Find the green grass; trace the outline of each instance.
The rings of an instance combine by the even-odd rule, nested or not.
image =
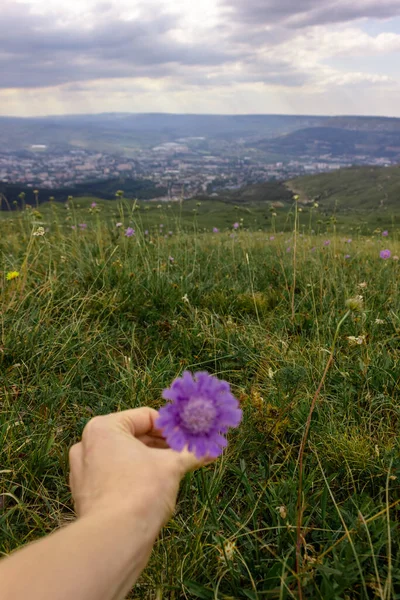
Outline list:
[[[380,218],[384,218],[387,211],[398,214],[400,206],[399,200],[400,194],[400,165],[387,168],[366,166],[335,170],[334,172],[297,178],[287,182],[288,187],[296,193],[303,199],[313,199],[317,196],[322,206],[332,208],[337,207],[338,210],[351,212],[370,211]]]
[[[32,197],[26,204],[27,208],[26,217],[31,223],[53,225],[64,230],[80,223],[86,223],[93,228],[100,222],[107,222],[111,228],[118,222],[123,221],[124,226],[137,226],[154,231],[162,224],[165,230],[183,230],[188,233],[199,233],[210,232],[214,226],[224,231],[231,230],[233,222],[240,222],[242,229],[254,231],[279,232],[291,232],[293,228],[294,206],[285,200],[276,204],[276,196],[270,197],[262,194],[263,185],[244,188],[242,195],[238,195],[237,200],[233,197],[192,199],[179,202],[139,201],[125,198],[122,203],[112,200],[103,200],[93,197],[78,197],[67,203],[45,202],[36,208]],[[302,206],[299,215],[299,231],[303,233],[330,233],[334,231],[346,235],[370,235],[378,226],[379,230],[400,228],[400,214],[396,206],[382,210],[359,210],[355,212],[327,207],[321,202],[319,206]],[[12,224],[17,212],[0,210],[0,221],[5,220]],[[93,200],[98,204],[95,210],[89,210]]]
[[[354,223],[351,243],[346,243],[337,223],[324,224],[324,235],[310,234],[314,221],[296,241],[296,283],[293,287],[293,217],[283,212],[276,219],[291,232],[273,234],[271,219],[268,233],[254,228],[241,209],[230,213],[217,205],[212,216],[205,205],[192,208],[171,207],[133,210],[133,203],[102,203],[99,210],[89,212],[88,200],[80,200],[68,211],[59,205],[40,207],[41,216],[30,210],[0,215],[1,338],[0,343],[0,550],[5,554],[74,518],[68,485],[68,450],[92,415],[144,405],[161,407],[161,391],[183,370],[206,370],[229,381],[245,412],[242,426],[231,435],[228,450],[217,463],[184,479],[175,515],[158,540],[149,566],[131,598],[298,599],[300,582],[303,598],[325,599],[400,598],[400,465],[399,420],[400,336],[399,261],[379,259],[379,251],[385,247],[400,255],[398,235],[392,227],[387,239],[378,232],[362,237]],[[345,299],[364,294],[365,311],[349,315],[339,331],[334,359],[316,402],[304,455],[304,473],[300,503],[300,562],[296,569],[296,548],[299,507],[299,450],[311,404],[326,366],[338,323],[346,313]],[[233,213],[250,229],[230,238]],[[114,223],[135,226],[137,236],[127,239]],[[202,231],[211,223],[222,228],[220,235]],[[365,336],[363,344],[351,345],[346,336]],[[43,237],[31,235],[40,224],[49,229]],[[87,230],[71,230],[71,224],[88,223]],[[6,273],[18,270],[19,277],[8,282]],[[159,235],[160,223],[173,235]],[[293,297],[295,314],[290,316]]]

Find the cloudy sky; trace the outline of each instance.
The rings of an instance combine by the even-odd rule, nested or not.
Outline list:
[[[400,116],[400,0],[102,0],[0,0],[0,114],[21,116],[74,113],[123,112],[225,113],[230,114],[268,113],[291,114],[350,114]]]

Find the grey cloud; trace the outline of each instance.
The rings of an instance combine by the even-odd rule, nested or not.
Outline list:
[[[2,33],[0,40],[0,88],[47,87],[69,82],[105,78],[142,77],[164,77],[179,72],[180,66],[211,66],[222,65],[238,59],[238,50],[222,46],[218,47],[211,43],[206,46],[199,43],[181,44],[170,35],[177,26],[177,20],[168,15],[161,13],[139,21],[124,21],[114,17],[99,22],[90,29],[76,28],[70,25],[57,24],[52,17],[35,15],[27,12],[27,6],[13,4],[1,12],[0,25]],[[103,9],[108,10],[107,4],[103,4]]]
[[[346,22],[363,18],[384,19],[400,15],[400,4],[399,0],[339,0],[223,0],[223,4],[234,21],[242,23],[261,25],[272,25],[278,23],[291,27],[305,27],[311,25]]]
[[[125,21],[117,17],[114,2],[98,2],[90,22],[92,27],[80,27],[60,21],[57,14],[43,16],[30,12],[30,5],[17,4],[12,0],[0,0],[2,4],[0,15],[0,88],[34,88],[64,85],[72,92],[74,85],[80,87],[93,80],[108,80],[111,88],[113,78],[132,80],[140,78],[164,79],[165,85],[183,89],[193,86],[226,86],[234,84],[260,83],[293,87],[311,83],[317,75],[280,58],[284,53],[268,51],[272,48],[289,42],[293,35],[293,29],[326,22],[334,22],[367,16],[389,16],[396,10],[400,15],[400,0],[355,0],[351,3],[346,0],[223,0],[227,11],[206,42],[199,41],[180,43],[174,36],[174,31],[180,28],[179,17],[160,11],[144,14],[138,20]]]

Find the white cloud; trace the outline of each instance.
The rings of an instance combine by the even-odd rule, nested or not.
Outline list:
[[[362,29],[362,18],[388,16],[400,13],[400,3],[396,0],[355,0],[350,4],[341,0],[205,0],[195,2],[184,0],[138,0],[134,3],[130,0],[69,0],[68,4],[54,0],[2,0],[0,51],[0,114],[37,114],[71,112],[131,111],[214,112],[348,112],[350,96],[356,112],[400,114],[396,93],[400,93],[400,80],[393,75],[393,68],[377,72],[370,66],[369,57],[386,56],[388,66],[393,65],[400,48],[400,35],[390,30],[390,22],[375,36]],[[347,59],[347,66],[338,66],[338,59]],[[352,66],[352,59],[358,59],[357,66]],[[357,87],[357,99],[352,96]]]

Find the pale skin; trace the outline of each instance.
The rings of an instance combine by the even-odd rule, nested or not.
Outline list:
[[[92,419],[84,429],[81,442],[70,449],[70,484],[76,512],[78,517],[76,521],[52,534],[17,551],[0,562],[0,598],[11,600],[123,600],[148,562],[153,545],[163,525],[167,522],[174,510],[180,481],[185,474],[205,464],[186,450],[180,453],[170,450],[154,424],[159,413],[149,408],[139,408]]]

